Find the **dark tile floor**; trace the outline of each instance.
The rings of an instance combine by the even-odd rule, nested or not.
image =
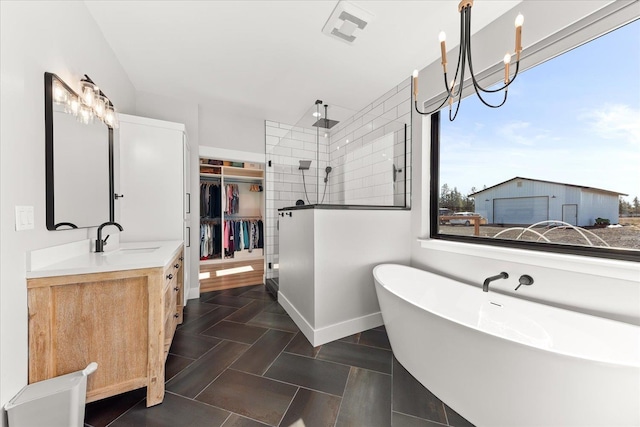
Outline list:
[[[384,327],[375,328],[316,348],[312,347],[283,309],[266,291],[263,285],[205,293],[198,300],[190,300],[185,308],[184,322],[177,330],[166,364],[166,390],[164,402],[151,408],[145,408],[145,388],[88,404],[86,408],[85,424],[92,427],[115,426],[212,426],[235,427],[272,426],[436,427],[441,426],[467,427],[472,425],[443,403],[414,379],[393,357]]]

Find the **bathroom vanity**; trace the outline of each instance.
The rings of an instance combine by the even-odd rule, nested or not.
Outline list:
[[[86,253],[30,270],[27,275],[29,327],[29,384],[79,370],[91,362],[98,362],[98,370],[87,379],[87,403],[141,387],[147,387],[147,406],[159,405],[164,399],[165,362],[177,324],[182,323],[184,252],[182,241],[157,241],[151,242],[121,244],[119,249],[102,253]]]

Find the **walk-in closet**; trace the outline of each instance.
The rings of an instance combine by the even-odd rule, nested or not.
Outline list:
[[[265,244],[264,209],[264,174],[263,165],[258,163],[238,162],[201,157],[199,165],[200,175],[200,292],[224,289],[263,283],[264,277],[264,248]]]

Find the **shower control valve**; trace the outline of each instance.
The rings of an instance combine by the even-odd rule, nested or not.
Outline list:
[[[522,285],[529,286],[533,284],[534,283],[534,279],[531,276],[527,275],[521,275],[519,279],[519,285],[515,288],[516,292]]]

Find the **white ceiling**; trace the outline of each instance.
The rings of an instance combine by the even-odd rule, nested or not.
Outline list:
[[[438,58],[440,53],[437,37],[440,30],[447,31],[449,49],[457,43],[459,28],[458,1],[386,1],[352,0],[354,4],[372,13],[374,18],[351,46],[322,34],[321,30],[337,4],[337,0],[239,1],[85,1],[86,5],[138,91],[159,94],[205,105],[220,105],[245,115],[294,124],[317,99],[357,111],[409,76],[414,68],[421,69]],[[483,0],[474,2],[472,32],[477,31],[520,2]]]

